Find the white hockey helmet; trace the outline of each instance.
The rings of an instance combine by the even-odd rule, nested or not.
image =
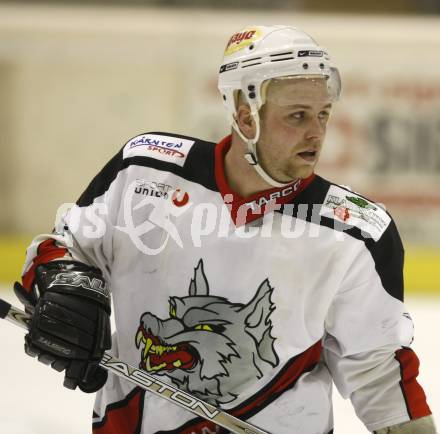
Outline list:
[[[341,89],[341,84],[339,72],[331,63],[330,58],[326,50],[318,45],[316,41],[299,29],[290,26],[276,25],[273,26],[250,26],[233,35],[228,42],[220,69],[218,85],[227,113],[228,119],[230,123],[247,145],[248,151],[245,155],[246,160],[253,166],[264,180],[274,186],[281,187],[288,184],[279,182],[270,177],[259,164],[256,150],[256,146],[260,133],[259,110],[264,103],[263,83],[271,79],[284,77],[289,78],[325,77],[330,100],[338,100]],[[249,105],[256,124],[256,133],[254,138],[250,139],[246,138],[238,126],[236,119],[236,108],[238,91],[242,92],[245,99]]]

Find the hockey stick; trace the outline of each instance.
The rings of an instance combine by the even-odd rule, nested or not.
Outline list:
[[[142,388],[175,404],[205,419],[223,427],[235,434],[269,434],[269,433],[239,419],[167,383],[162,382],[158,378],[132,366],[112,356],[109,352],[105,352],[100,364],[100,366],[120,377],[125,379]],[[8,321],[27,330],[29,329],[30,315],[6,302],[0,298],[0,318]]]

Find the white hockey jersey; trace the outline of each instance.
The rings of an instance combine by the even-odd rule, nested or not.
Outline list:
[[[112,290],[115,324],[112,352],[119,358],[150,373],[273,434],[325,434],[333,432],[332,379],[343,396],[352,400],[356,413],[370,431],[430,414],[422,388],[417,384],[418,359],[409,347],[413,338],[413,323],[403,303],[403,248],[394,222],[384,209],[360,195],[315,175],[283,188],[275,188],[247,198],[240,197],[227,187],[222,160],[230,145],[230,136],[217,145],[194,138],[156,132],[143,134],[128,141],[121,151],[103,168],[52,234],[37,237],[29,248],[23,281],[29,288],[36,264],[66,256],[101,268]],[[227,432],[199,418],[110,374],[106,385],[97,395],[93,420],[93,434],[203,434]]]

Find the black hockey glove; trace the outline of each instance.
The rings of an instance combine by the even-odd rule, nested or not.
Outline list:
[[[29,331],[25,338],[25,352],[58,371],[65,371],[64,386],[70,389],[78,387],[85,392],[97,392],[107,381],[107,371],[98,366],[105,350],[111,348],[110,317],[110,296],[104,279],[100,270],[78,262],[68,261],[55,261],[37,266],[35,284],[39,294],[29,293],[16,281],[14,288],[16,295],[26,306],[26,310],[33,313]]]

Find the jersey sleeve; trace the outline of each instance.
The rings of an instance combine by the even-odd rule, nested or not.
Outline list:
[[[203,156],[210,155],[214,148],[208,143],[191,137],[159,132],[151,132],[136,136],[128,140],[123,147],[105,166],[92,181],[77,201],[56,226],[51,234],[42,234],[35,238],[28,249],[22,276],[24,287],[30,292],[35,276],[35,268],[40,264],[59,258],[75,260],[100,268],[106,278],[110,277],[115,252],[113,243],[115,231],[127,229],[118,227],[118,221],[127,224],[127,219],[131,222],[130,209],[130,194],[145,185],[152,170],[167,173],[170,169],[184,177],[194,173],[201,178],[206,177],[206,172],[213,173],[213,168],[206,164],[204,170],[195,170],[194,163],[197,159],[187,157],[196,149],[195,153]],[[165,188],[172,188],[168,185],[157,184],[156,194],[168,194]],[[158,209],[156,217],[160,214]]]
[[[339,290],[328,312],[325,325],[326,333],[323,342],[323,354],[336,386],[344,398],[350,398],[357,415],[370,431],[418,418],[431,414],[423,389],[417,382],[419,359],[410,347],[413,340],[413,322],[403,303],[403,247],[394,222],[391,223],[378,241],[370,239],[360,240],[352,251],[348,252],[351,256],[350,263]]]
[[[127,175],[123,168],[122,150],[111,159],[92,181],[78,200],[60,220],[50,234],[42,234],[36,237],[27,249],[25,262],[22,275],[23,286],[30,292],[35,276],[35,270],[38,265],[57,259],[74,260],[99,268],[108,279],[112,261],[112,238],[120,206],[122,189]]]

